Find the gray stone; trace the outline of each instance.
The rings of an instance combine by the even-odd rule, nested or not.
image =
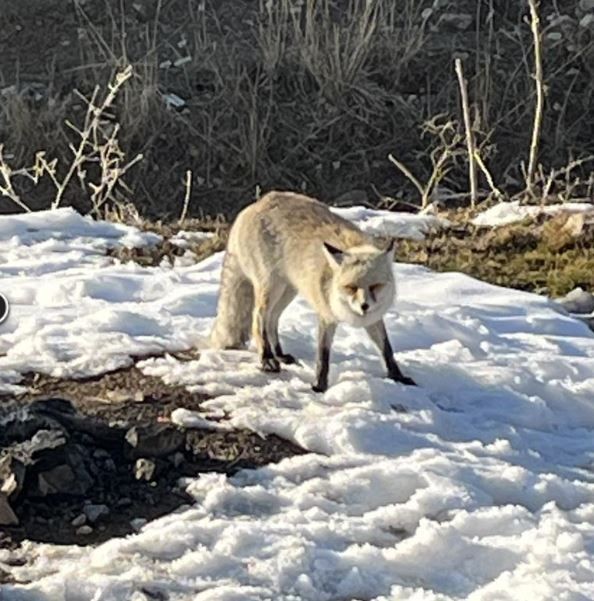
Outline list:
[[[7,497],[11,497],[16,498],[21,493],[26,471],[25,465],[10,453],[0,459],[0,492],[4,493]]]
[[[85,524],[87,519],[87,516],[83,513],[74,518],[71,522],[71,525],[75,527],[79,527]]]
[[[177,468],[183,463],[185,459],[183,453],[177,451],[174,455],[169,458],[175,468]]]
[[[94,523],[102,517],[109,515],[110,512],[108,507],[103,504],[90,504],[84,507],[84,512],[89,522]]]
[[[564,308],[567,312],[574,314],[590,314],[594,313],[594,296],[593,294],[578,287],[570,292],[564,297],[557,300]]]
[[[185,437],[183,433],[175,427],[165,424],[157,424],[148,426],[136,426],[129,429],[126,434],[125,439],[129,446],[127,450],[128,454],[133,458],[150,457],[160,457],[172,454],[181,449],[185,441]]]
[[[93,532],[93,528],[91,526],[87,525],[83,525],[76,530],[76,533],[80,535],[88,535],[92,533]]]
[[[147,522],[147,520],[143,518],[135,518],[130,521],[130,524],[135,531],[139,531]]]
[[[38,474],[38,491],[41,496],[45,496],[53,494],[58,494],[70,491],[76,482],[76,478],[71,466],[64,464]]]
[[[7,498],[4,494],[0,493],[0,526],[18,525],[19,521],[17,517],[9,503]]]

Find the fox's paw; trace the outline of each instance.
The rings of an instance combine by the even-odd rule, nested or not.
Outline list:
[[[389,376],[393,381],[404,384],[404,385],[413,386],[417,386],[416,382],[411,378],[402,374],[393,374],[395,375],[390,374]]]
[[[261,371],[271,373],[276,373],[280,371],[280,364],[278,360],[273,357],[268,358],[263,358],[260,367]]]
[[[298,360],[292,355],[291,354],[283,353],[284,354],[277,355],[277,359],[282,363],[287,365],[298,364]]]
[[[311,388],[314,392],[318,393],[322,393],[326,391],[328,387],[327,383],[314,383]]]

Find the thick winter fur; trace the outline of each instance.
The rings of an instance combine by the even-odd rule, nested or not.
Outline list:
[[[326,205],[302,195],[286,192],[271,192],[241,211],[231,229],[223,269],[217,317],[211,336],[211,345],[216,348],[240,348],[245,346],[251,333],[256,343],[264,371],[279,371],[279,362],[291,363],[295,359],[283,352],[278,335],[278,318],[297,293],[302,295],[317,313],[319,318],[318,349],[315,390],[325,390],[327,386],[329,354],[336,325],[341,322],[366,329],[381,353],[389,376],[404,383],[413,384],[412,380],[401,373],[394,359],[382,318],[393,302],[395,289],[392,266],[392,249],[379,249],[371,238],[353,224],[332,213]]]

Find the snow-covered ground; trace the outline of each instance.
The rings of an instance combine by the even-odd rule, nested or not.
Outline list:
[[[212,473],[187,482],[196,503],[146,525],[139,533],[89,549],[26,543],[27,565],[9,567],[10,551],[0,549],[0,567],[32,584],[0,587],[1,601],[243,600],[322,601],[355,600],[579,600],[594,599],[594,337],[585,325],[558,311],[552,302],[534,295],[492,286],[457,273],[437,274],[416,265],[394,265],[400,294],[386,321],[401,368],[420,384],[414,389],[384,379],[379,360],[362,331],[340,328],[334,349],[330,387],[324,395],[312,393],[315,317],[302,300],[296,300],[280,322],[286,349],[302,358],[302,366],[290,366],[278,375],[263,375],[252,352],[203,352],[198,360],[183,363],[170,356],[140,362],[143,371],[214,394],[206,408],[213,413],[230,412],[231,423],[265,433],[275,432],[306,447],[313,453],[232,477]],[[222,253],[195,265],[147,267],[120,264],[100,253],[107,245],[153,243],[134,230],[83,220],[66,210],[43,216],[21,217],[18,239],[4,217],[0,219],[0,289],[12,302],[12,314],[0,328],[0,380],[6,390],[17,385],[20,373],[34,369],[58,375],[87,375],[128,363],[129,355],[201,345],[214,316]],[[181,411],[174,419],[188,424],[196,417]],[[30,233],[29,219],[41,220]]]
[[[519,201],[513,201],[509,202],[501,202],[486,210],[478,214],[472,221],[473,225],[484,227],[497,227],[520,222],[528,218],[535,218],[541,215],[546,215],[550,217],[564,213],[571,214],[585,214],[594,215],[594,204],[582,202],[570,202],[544,206],[521,205]]]
[[[386,210],[371,210],[361,205],[347,208],[332,208],[333,212],[347,219],[357,223],[362,230],[373,235],[416,240],[422,240],[429,232],[447,228],[451,223],[446,219],[429,214],[416,214],[391,212]]]

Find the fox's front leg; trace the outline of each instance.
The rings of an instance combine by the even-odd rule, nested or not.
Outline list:
[[[408,385],[416,385],[413,379],[403,374],[400,369],[394,358],[392,349],[383,320],[381,320],[365,328],[374,343],[380,351],[386,368],[388,377],[395,381]]]
[[[332,323],[327,323],[320,321],[318,328],[318,342],[317,351],[316,374],[316,381],[312,388],[315,392],[323,392],[327,390],[328,386],[328,379],[330,352],[332,342],[336,328],[336,324]]]
[[[269,301],[270,297],[268,290],[265,289],[255,290],[255,299],[252,324],[252,335],[257,347],[261,362],[260,368],[266,372],[280,372],[280,366],[279,361],[274,356],[266,326],[269,321],[267,318],[270,310],[270,305]]]

